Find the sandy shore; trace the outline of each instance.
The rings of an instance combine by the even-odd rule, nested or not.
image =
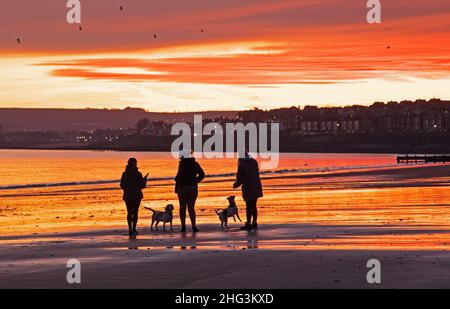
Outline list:
[[[0,288],[446,288],[450,287],[450,253],[441,238],[434,240],[432,236],[425,251],[420,243],[412,245],[417,235],[430,235],[443,234],[450,239],[449,230],[427,227],[373,226],[266,225],[256,232],[244,232],[235,228],[228,231],[221,231],[215,226],[203,226],[203,232],[197,234],[173,232],[152,232],[145,229],[137,240],[129,240],[118,230],[105,230],[93,232],[40,235],[35,237],[23,236],[1,238],[3,244],[0,249],[1,265],[1,275]],[[372,258],[380,259],[382,267],[382,285],[369,285],[366,280],[366,262]],[[82,284],[75,286],[66,283],[66,262],[73,258],[79,259],[82,266]],[[409,243],[408,250],[401,249]]]
[[[197,206],[201,230],[200,234],[154,231],[148,230],[149,214],[142,211],[141,232],[137,240],[129,240],[124,229],[124,209],[117,189],[102,188],[97,191],[60,191],[28,196],[19,192],[13,197],[3,197],[9,204],[2,207],[0,230],[0,288],[450,288],[450,205],[448,201],[450,166],[430,166],[424,167],[309,175],[271,176],[265,180],[266,194],[260,205],[261,225],[257,232],[247,232],[239,230],[240,223],[232,223],[232,230],[220,230],[214,210],[222,199],[228,183],[205,184]],[[69,285],[66,280],[66,262],[75,257],[82,265],[82,285]],[[367,261],[373,257],[381,261],[382,284],[372,286],[366,282]],[[150,187],[148,194],[159,207],[164,203],[171,186]],[[178,229],[178,218],[174,223]]]

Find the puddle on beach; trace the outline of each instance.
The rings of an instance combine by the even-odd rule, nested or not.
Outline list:
[[[437,236],[427,235],[410,235],[382,235],[360,236],[347,237],[341,236],[307,239],[287,239],[265,240],[247,240],[225,241],[200,241],[195,243],[167,245],[162,244],[150,246],[144,245],[116,247],[107,248],[107,250],[125,250],[148,251],[191,251],[195,250],[204,251],[211,251],[215,252],[224,251],[281,250],[353,250],[357,249],[364,250],[404,250],[406,247],[409,250],[435,250],[446,251],[450,249],[450,242],[445,241],[450,239],[450,234]]]
[[[259,249],[259,241],[243,241],[221,242],[202,242],[194,244],[180,245],[164,245],[144,246],[146,245],[138,246],[128,246],[108,248],[108,250],[128,250],[147,251],[156,250],[179,251],[206,250],[213,251],[223,251],[254,250]]]

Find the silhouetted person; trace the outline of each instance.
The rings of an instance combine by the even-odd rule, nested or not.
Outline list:
[[[125,202],[127,209],[127,217],[129,233],[130,236],[135,236],[138,234],[136,228],[137,228],[139,207],[142,199],[143,199],[143,194],[142,189],[146,188],[148,173],[144,178],[139,171],[137,165],[137,160],[134,158],[130,158],[126,167],[125,171],[122,175],[121,181],[120,185],[124,192],[123,195],[123,199]]]
[[[244,227],[240,229],[246,230],[255,229],[258,227],[257,222],[257,202],[259,198],[263,197],[263,193],[262,184],[260,178],[259,168],[256,160],[250,157],[249,153],[245,153],[245,157],[239,159],[238,164],[238,169],[236,177],[236,181],[233,185],[233,189],[242,186],[242,195],[244,200],[246,204],[246,211],[247,221]]]
[[[178,171],[175,179],[176,183],[175,190],[178,196],[180,206],[180,210],[181,232],[186,232],[186,208],[188,209],[189,215],[191,221],[193,233],[199,231],[196,225],[195,203],[198,196],[198,185],[205,177],[205,173],[197,161],[192,156],[192,151],[182,151],[180,154],[180,159]]]

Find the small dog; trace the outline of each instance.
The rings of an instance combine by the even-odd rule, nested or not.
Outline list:
[[[238,212],[238,208],[235,201],[235,196],[231,196],[226,199],[229,201],[229,206],[225,209],[221,211],[220,212],[216,210],[216,214],[217,214],[221,222],[221,226],[223,229],[224,225],[228,230],[228,219],[229,217],[233,217],[233,218],[236,223],[236,217],[238,218],[241,223],[242,221],[239,216]]]
[[[170,223],[170,228],[172,232],[173,230],[172,223],[173,219],[173,215],[174,207],[172,204],[168,204],[165,208],[164,212],[160,211],[156,211],[151,208],[147,207],[144,207],[147,209],[153,212],[151,226],[151,230],[153,230],[153,227],[156,221],[156,230],[158,230],[158,226],[159,222],[163,222],[163,231],[165,231],[165,227],[166,223]]]

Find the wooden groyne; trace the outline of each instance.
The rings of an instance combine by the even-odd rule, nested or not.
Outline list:
[[[398,155],[397,158],[397,163],[404,163],[408,164],[411,163],[446,163],[450,162],[450,155],[438,155],[434,154],[436,155]]]

